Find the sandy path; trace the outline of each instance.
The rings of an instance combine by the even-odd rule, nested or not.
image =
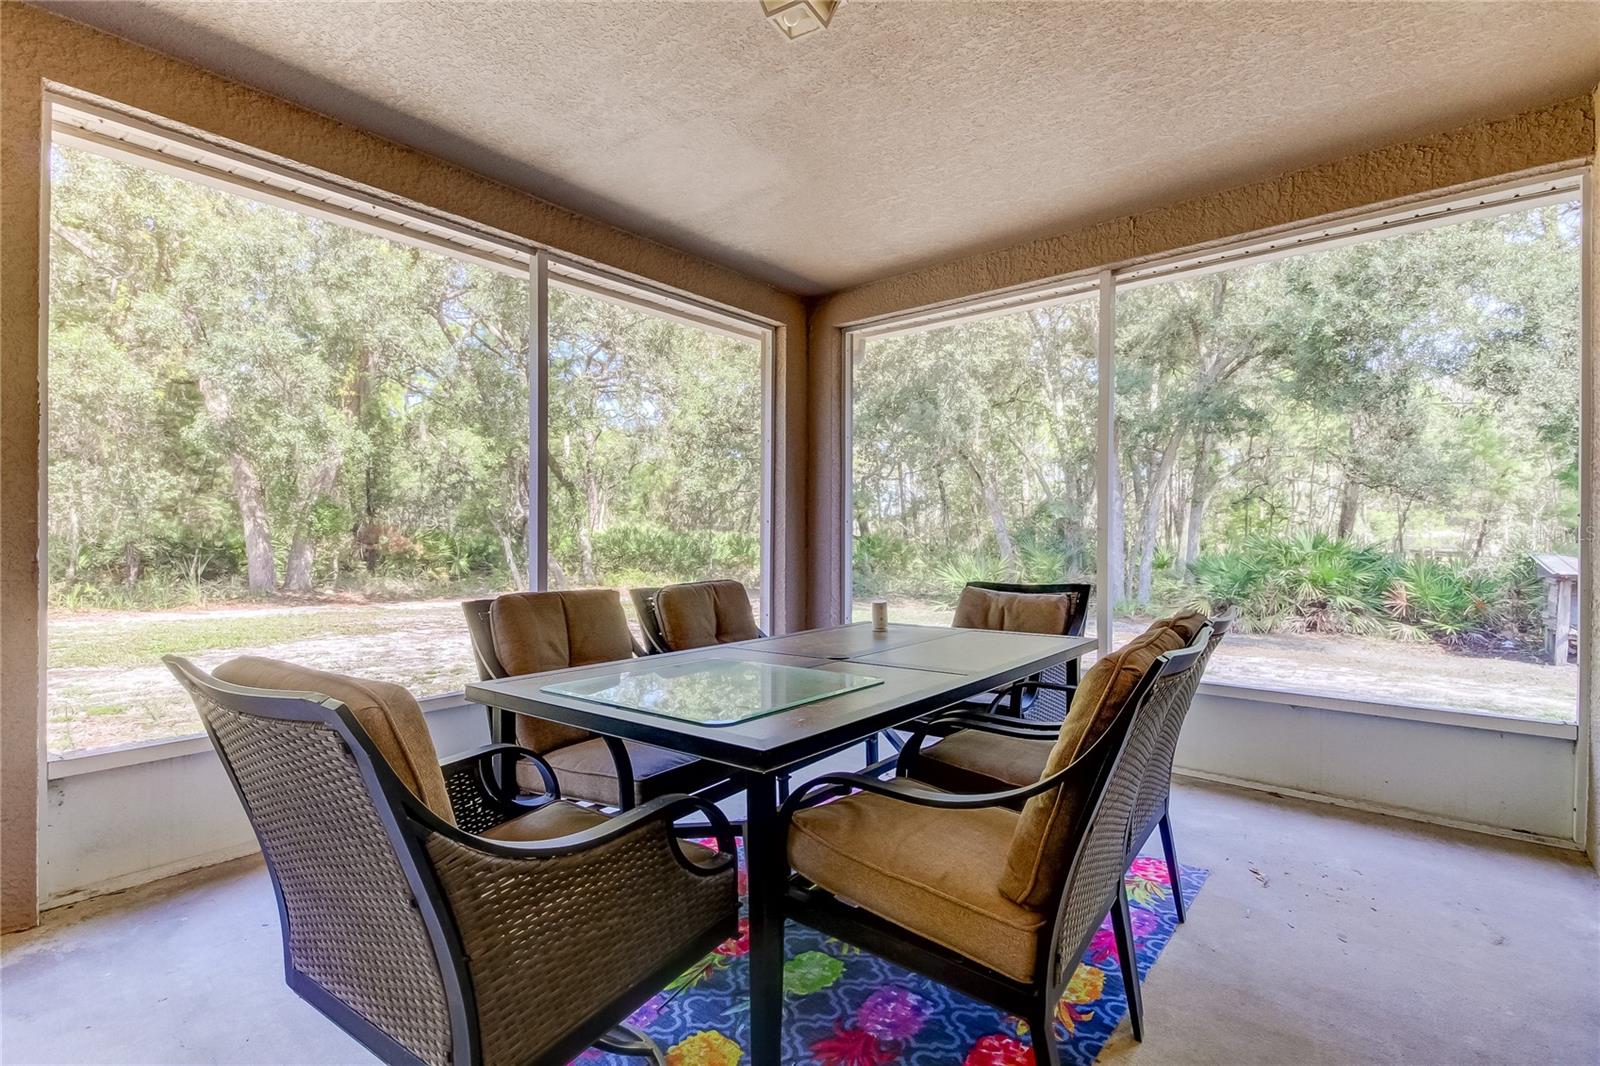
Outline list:
[[[1469,709],[1558,721],[1575,721],[1577,668],[1459,655],[1432,644],[1404,644],[1359,637],[1235,634],[1226,638],[1208,672],[1208,679],[1354,698]],[[259,605],[153,613],[107,612],[51,619],[51,632],[78,640],[100,633],[108,642],[128,638],[143,623],[227,621],[288,615],[327,618],[327,629],[285,640],[192,655],[195,662],[208,669],[235,655],[256,654],[346,673],[380,677],[404,684],[420,697],[458,691],[476,676],[457,600],[358,604]],[[48,675],[50,750],[54,752],[89,749],[199,732],[194,709],[154,655],[148,665],[51,668]],[[896,620],[948,625],[950,612],[931,605],[897,601],[890,610]],[[1118,644],[1141,632],[1143,623],[1126,619],[1117,624]],[[379,632],[341,632],[355,627]]]

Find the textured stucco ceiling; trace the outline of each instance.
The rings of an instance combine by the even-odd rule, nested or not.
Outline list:
[[[59,0],[41,5],[476,170],[516,187],[804,293],[819,293],[1347,154],[1353,151],[1590,91],[1600,79],[1600,3],[966,3],[852,1],[828,31],[791,43],[763,22],[757,2],[217,2]]]

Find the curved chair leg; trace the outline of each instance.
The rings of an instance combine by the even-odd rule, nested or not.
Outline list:
[[[594,1042],[593,1046],[604,1051],[629,1057],[648,1058],[653,1066],[665,1066],[665,1056],[658,1044],[646,1034],[631,1026],[624,1024],[616,1027]]]
[[[632,771],[631,760],[623,741],[616,737],[604,736],[602,738],[614,762],[617,784],[620,810],[627,811],[637,805],[634,776]]]
[[[1053,1000],[1040,1004],[1037,1008],[1030,1011],[1026,1018],[1035,1066],[1060,1066],[1061,1060],[1055,1036],[1055,1011],[1058,1004]]]
[[[1111,914],[1119,961],[1125,987],[1128,1005],[1130,1025],[1135,1040],[1142,1042],[1144,1029],[1141,991],[1137,963],[1136,946],[1134,940],[1125,883],[1119,884],[1117,901]]]
[[[1164,811],[1158,823],[1166,863],[1169,875],[1169,880],[1172,890],[1177,922],[1181,923],[1185,922],[1186,912],[1181,877],[1181,869],[1178,863],[1169,813]]]

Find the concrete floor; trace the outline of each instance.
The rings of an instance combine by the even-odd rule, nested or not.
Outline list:
[[[1145,985],[1148,1037],[1137,1045],[1122,1027],[1101,1056],[1102,1063],[1337,1064],[1600,1063],[1600,878],[1575,854],[1214,786],[1184,783],[1173,796],[1181,858],[1212,869],[1211,878]],[[353,1063],[372,1061],[359,1047],[284,988],[273,894],[259,861],[244,860],[51,912],[42,927],[0,940],[0,1060],[8,1066],[38,1063]]]

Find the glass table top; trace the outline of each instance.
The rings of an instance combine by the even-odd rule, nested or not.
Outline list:
[[[818,669],[730,659],[707,659],[694,662],[653,666],[644,663],[578,680],[543,685],[541,691],[710,726],[730,725],[883,683],[881,678]]]

